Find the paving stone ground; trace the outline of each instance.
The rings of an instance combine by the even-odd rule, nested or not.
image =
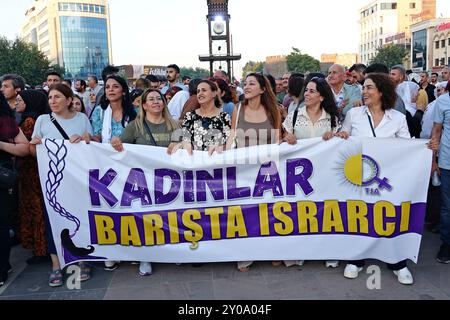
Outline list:
[[[25,260],[32,254],[16,245],[13,249],[11,260],[14,271],[5,287],[0,289],[0,300],[192,300],[329,300],[450,300],[450,265],[443,265],[436,262],[435,258],[440,245],[439,235],[426,232],[423,239],[418,264],[408,263],[415,280],[414,286],[406,286],[399,284],[395,276],[386,268],[385,264],[378,261],[368,261],[367,265],[379,265],[382,273],[380,290],[369,290],[366,285],[370,275],[364,272],[355,280],[348,280],[343,277],[344,263],[338,269],[326,269],[323,262],[314,261],[308,262],[302,267],[273,267],[270,262],[256,262],[248,273],[240,273],[236,268],[236,263],[215,263],[196,268],[189,264],[179,266],[172,264],[153,264],[153,276],[143,278],[138,275],[138,266],[123,262],[115,272],[104,272],[102,263],[92,263],[93,271],[91,280],[82,284],[81,290],[69,290],[66,285],[59,288],[50,288],[47,284],[50,268],[49,264],[27,266]]]

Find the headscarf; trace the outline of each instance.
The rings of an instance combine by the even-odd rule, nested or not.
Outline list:
[[[21,124],[28,118],[32,118],[36,120],[39,116],[50,113],[50,109],[47,96],[41,92],[36,90],[26,90],[19,93],[24,101],[26,106],[24,111],[22,114]]]

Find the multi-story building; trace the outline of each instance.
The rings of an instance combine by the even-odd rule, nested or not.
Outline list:
[[[391,44],[402,44],[409,49],[411,42],[411,33],[410,26],[415,23],[426,20],[436,18],[436,0],[401,0],[386,2],[389,0],[374,0],[367,5],[360,9],[360,61],[367,65],[376,55],[378,48]]]
[[[90,74],[100,76],[102,69],[107,65],[112,63],[111,38],[108,0],[35,0],[25,13],[26,21],[22,27],[22,37],[25,41],[33,43],[48,57],[52,64],[57,64],[64,67],[68,78],[86,77]]]
[[[435,27],[433,35],[433,45],[434,43],[433,58],[434,63],[433,65],[436,69],[440,68],[444,66],[450,66],[450,19],[445,19],[448,21],[442,23]]]
[[[450,18],[441,18],[424,21],[411,26],[412,37],[411,54],[412,66],[414,71],[429,71],[442,65],[449,64],[447,50],[450,50]]]
[[[321,63],[326,63],[339,64],[349,68],[358,62],[358,54],[354,53],[348,53],[344,54],[322,54],[321,57]]]
[[[277,78],[282,76],[288,72],[287,60],[287,56],[283,56],[279,55],[281,56],[272,56],[266,57],[266,59],[264,67],[264,71],[266,74],[270,74]]]

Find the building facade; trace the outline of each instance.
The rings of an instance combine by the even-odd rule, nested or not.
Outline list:
[[[360,26],[360,61],[367,65],[376,55],[378,48],[391,44],[400,44],[405,45],[405,48],[409,49],[411,44],[411,25],[422,21],[436,18],[436,0],[400,0],[389,2],[386,0],[375,0],[360,9],[360,18],[359,22]]]
[[[430,71],[437,67],[445,64],[445,60],[448,64],[448,57],[446,58],[446,49],[450,49],[450,18],[441,18],[424,21],[411,26],[412,37],[411,50],[412,67],[414,71]],[[443,48],[442,44],[442,40],[446,40]]]
[[[45,54],[52,64],[57,64],[65,68],[67,78],[85,78],[90,75],[100,76],[103,68],[112,62],[111,38],[108,0],[35,0],[25,14],[26,20],[22,27],[22,37],[25,41],[33,43]]]
[[[434,61],[433,67],[438,70],[444,66],[450,66],[450,19],[447,19],[447,21],[441,23],[434,28],[433,39],[433,63]]]
[[[321,57],[321,63],[325,63],[338,64],[342,65],[345,67],[349,68],[358,62],[358,54],[354,53],[348,53],[344,54],[322,54]]]

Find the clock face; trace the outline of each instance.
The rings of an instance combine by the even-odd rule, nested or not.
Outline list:
[[[214,32],[219,35],[224,33],[225,29],[224,23],[222,22],[216,22],[215,24],[214,22],[213,28]]]

